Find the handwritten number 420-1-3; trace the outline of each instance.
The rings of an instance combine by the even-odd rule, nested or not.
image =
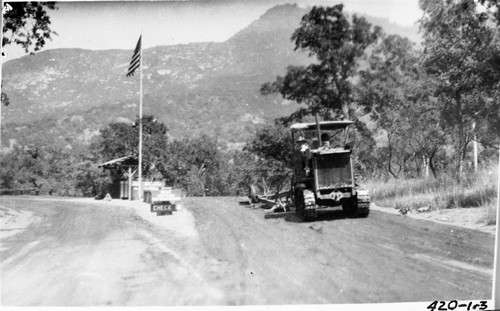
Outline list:
[[[457,300],[452,300],[447,303],[444,301],[434,301],[426,308],[432,311],[438,310],[439,311],[456,310],[454,309],[461,310],[465,310],[469,311],[474,310],[487,310],[487,305],[486,301],[481,301],[478,303],[473,304],[473,302],[463,303],[459,304]]]

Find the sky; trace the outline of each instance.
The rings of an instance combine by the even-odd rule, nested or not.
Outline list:
[[[421,12],[418,8],[418,0],[256,0],[231,0],[163,1],[116,1],[106,2],[102,1],[58,2],[58,10],[49,12],[52,21],[51,27],[59,34],[46,44],[43,50],[59,48],[80,48],[96,50],[113,49],[133,49],[141,32],[143,36],[143,49],[155,46],[211,41],[216,42],[225,41],[265,13],[269,8],[282,3],[295,3],[302,7],[317,5],[329,6],[343,2],[345,11],[387,18],[392,22],[405,26],[413,24],[420,18]],[[7,57],[2,60],[5,61],[26,55],[21,48],[7,45]]]

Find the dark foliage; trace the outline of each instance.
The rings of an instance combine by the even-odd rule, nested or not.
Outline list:
[[[27,52],[39,51],[45,45],[47,40],[51,40],[52,36],[58,34],[50,28],[51,20],[47,10],[57,10],[56,2],[8,2],[9,7],[3,16],[4,22],[2,30],[3,36],[2,47],[13,44],[19,45]]]

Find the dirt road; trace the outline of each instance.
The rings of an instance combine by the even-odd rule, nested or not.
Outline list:
[[[491,297],[494,238],[492,234],[374,211],[365,219],[346,219],[340,210],[319,215],[315,223],[302,222],[293,215],[275,219],[264,219],[265,210],[239,204],[238,198],[187,198],[183,200],[183,208],[172,215],[160,216],[149,212],[149,205],[135,202],[51,199],[32,197],[10,198],[0,202],[3,222],[1,228],[1,304],[5,306],[81,306],[114,305],[124,306],[191,305],[319,304],[330,303],[390,302],[486,299]]]

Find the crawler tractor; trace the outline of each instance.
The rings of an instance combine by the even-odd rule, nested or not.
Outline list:
[[[352,163],[352,151],[350,146],[346,144],[348,128],[354,121],[324,121],[313,123],[299,123],[291,125],[291,130],[294,153],[294,175],[292,179],[291,195],[298,216],[305,220],[315,220],[317,216],[317,210],[336,206],[340,206],[349,217],[367,217],[369,213],[370,199],[369,191],[360,189],[355,182]]]

